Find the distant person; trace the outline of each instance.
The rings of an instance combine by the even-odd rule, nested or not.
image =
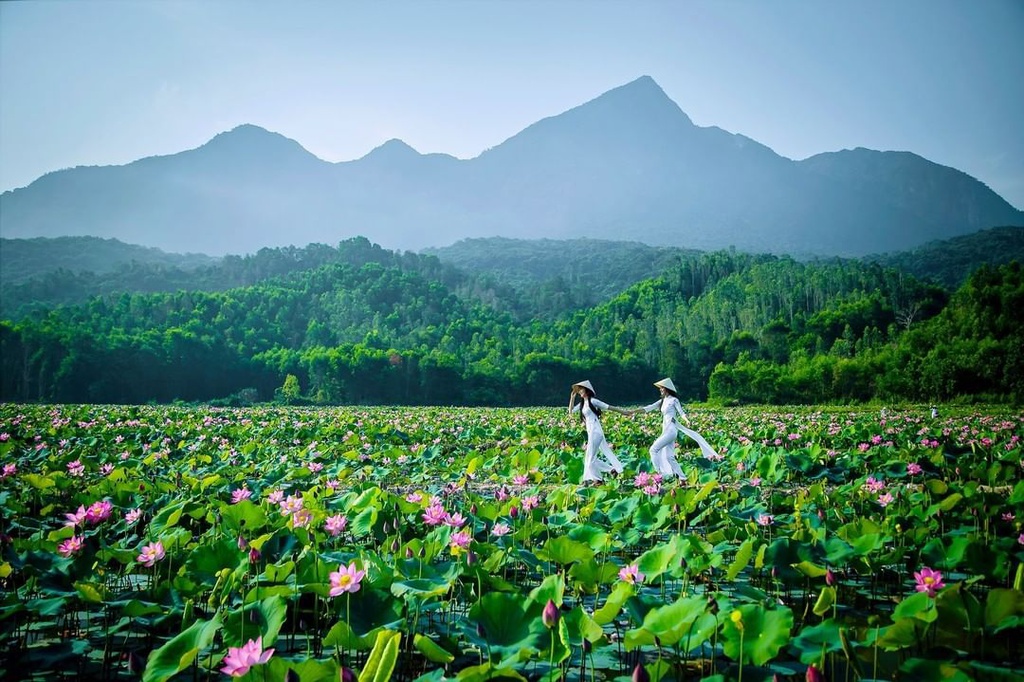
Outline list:
[[[644,407],[636,409],[631,413],[660,411],[662,415],[662,432],[650,447],[649,452],[654,469],[665,478],[676,477],[685,478],[676,458],[675,445],[679,430],[696,442],[705,456],[714,458],[717,453],[700,434],[679,424],[677,417],[689,424],[689,418],[683,410],[677,396],[677,391],[671,378],[665,378],[655,383],[661,394],[661,400]]]
[[[601,482],[604,474],[610,471],[617,475],[622,473],[624,468],[607,441],[602,427],[601,418],[603,411],[610,410],[625,415],[631,414],[631,412],[608,404],[596,398],[596,391],[588,379],[572,385],[569,406],[569,415],[579,413],[586,429],[587,436],[582,483]],[[581,401],[576,405],[577,395]]]

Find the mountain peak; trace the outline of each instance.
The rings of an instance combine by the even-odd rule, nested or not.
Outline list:
[[[692,121],[681,109],[664,91],[656,81],[649,75],[643,75],[627,83],[610,90],[583,105],[584,107],[601,103],[618,107],[622,106],[641,111],[664,111],[674,118],[681,116],[692,125]]]
[[[251,156],[267,152],[283,154],[293,154],[298,151],[305,155],[313,156],[296,141],[253,124],[241,124],[227,131],[219,133],[198,149],[203,150],[212,150],[221,153]]]
[[[403,141],[397,138],[392,138],[372,150],[359,160],[377,159],[392,160],[416,157],[421,156],[419,152]]]

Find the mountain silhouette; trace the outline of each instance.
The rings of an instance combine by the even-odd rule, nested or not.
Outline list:
[[[360,234],[388,248],[413,250],[475,237],[628,239],[656,245],[814,255],[854,256],[900,250],[1001,225],[1024,225],[1024,215],[975,178],[909,153],[857,149],[823,153],[801,161],[788,159],[750,138],[714,127],[697,126],[651,77],[644,76],[560,114],[542,119],[472,159],[460,160],[445,154],[421,154],[400,139],[388,140],[359,159],[337,163],[322,161],[295,141],[250,124],[219,134],[199,148],[117,166],[73,168],[46,174],[28,186],[0,194],[0,235],[11,238],[89,235],[157,247],[171,252],[248,253],[264,247],[329,243]]]

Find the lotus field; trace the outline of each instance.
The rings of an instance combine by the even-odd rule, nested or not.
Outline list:
[[[947,408],[936,418],[923,408],[883,411],[858,408],[693,410],[690,419],[720,454],[705,459],[691,441],[678,441],[685,482],[652,476],[647,448],[660,430],[658,415],[604,417],[605,431],[628,470],[598,485],[580,486],[585,429],[563,409],[363,408],[250,408],[4,405],[0,405],[0,677],[12,679],[157,680],[423,680],[650,680],[1010,680],[1024,677],[1024,416],[1011,409]]]

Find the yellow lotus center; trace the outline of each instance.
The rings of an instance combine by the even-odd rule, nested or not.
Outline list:
[[[924,578],[924,583],[929,585],[934,584],[935,580],[934,578],[929,576]]]
[[[340,576],[339,581],[340,585],[348,585],[352,580],[350,575],[346,574]]]

